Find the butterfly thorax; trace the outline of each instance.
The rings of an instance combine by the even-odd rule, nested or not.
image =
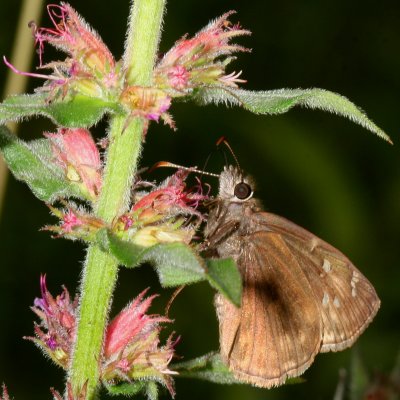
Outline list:
[[[221,174],[220,179],[219,193],[217,198],[211,203],[209,213],[205,234],[209,252],[218,257],[233,257],[235,260],[239,256],[245,240],[249,233],[257,230],[257,224],[256,219],[252,217],[261,210],[260,205],[258,200],[253,198],[254,183],[251,177],[243,175],[241,171],[237,168],[232,166],[227,166]]]

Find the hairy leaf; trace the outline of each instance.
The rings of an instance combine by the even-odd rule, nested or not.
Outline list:
[[[239,307],[241,303],[242,289],[242,282],[240,273],[235,262],[231,259],[206,259],[208,270],[207,277],[211,285],[226,297],[234,304]]]
[[[176,376],[178,377],[200,379],[222,384],[226,384],[241,383],[236,380],[228,368],[221,359],[220,355],[216,352],[212,352],[188,361],[173,364],[169,367],[180,374]]]
[[[77,127],[88,127],[98,122],[106,112],[116,111],[120,110],[116,104],[99,99],[81,95],[77,95],[71,100],[62,100],[48,101],[48,95],[40,93],[29,95],[19,95],[8,97],[4,102],[0,104],[0,125],[8,121],[19,121],[28,117],[41,115],[49,118],[59,125],[72,128]]]
[[[236,265],[232,259],[210,259],[205,261],[189,246],[180,242],[166,243],[162,243],[149,247],[142,247],[120,239],[110,232],[105,237],[104,232],[98,237],[99,244],[104,250],[108,250],[117,258],[119,262],[128,267],[136,267],[141,263],[148,262],[153,264],[158,274],[161,285],[167,287],[183,285],[201,281],[208,280],[211,285],[235,305],[240,305],[242,286],[241,277]]]
[[[149,248],[142,261],[149,262],[154,265],[158,273],[161,285],[167,287],[183,285],[204,280],[206,276],[206,272],[203,260],[188,246],[182,243],[177,242],[173,243],[158,244]]]
[[[278,114],[286,112],[296,105],[300,105],[308,108],[324,110],[347,118],[378,135],[378,136],[391,143],[389,136],[367,117],[365,113],[353,103],[345,97],[330,91],[316,88],[310,89],[282,89],[266,91],[249,91],[241,89],[218,87],[205,87],[196,91],[192,97],[201,104],[206,104],[213,103],[217,104],[222,103],[229,105],[237,105],[257,114]]]
[[[188,284],[206,279],[206,272],[202,259],[188,246],[180,242],[168,243],[162,243],[147,247],[142,247],[126,241],[121,240],[110,233],[108,236],[109,242],[109,248],[112,254],[124,265],[128,267],[136,267],[141,263],[148,262],[153,264],[159,276],[161,285],[165,287],[177,286],[185,284]]]
[[[59,197],[73,196],[79,198],[83,198],[77,187],[73,186],[66,179],[64,173],[60,167],[53,162],[51,146],[48,140],[44,139],[35,140],[28,143],[24,142],[9,132],[6,127],[0,125],[0,149],[9,168],[16,178],[27,183],[30,188],[36,197],[43,201],[52,203]]]
[[[124,382],[113,385],[105,383],[105,386],[110,395],[114,395],[115,397],[116,395],[133,396],[138,394],[141,392],[145,391],[147,386],[148,382],[144,381],[138,381],[134,382],[130,382],[132,383]]]

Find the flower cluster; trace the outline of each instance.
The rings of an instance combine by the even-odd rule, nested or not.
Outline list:
[[[61,209],[48,205],[52,213],[61,220],[59,225],[46,225],[42,230],[54,232],[55,237],[65,237],[73,240],[76,239],[80,239],[89,242],[95,240],[95,236],[98,231],[106,226],[104,222],[81,207],[79,208],[74,204],[70,202],[65,204],[65,207]]]
[[[170,336],[164,345],[160,346],[159,336],[161,329],[161,324],[171,322],[167,317],[146,314],[156,295],[145,298],[146,290],[144,290],[109,323],[105,333],[103,353],[101,364],[101,378],[108,383],[115,383],[119,381],[146,380],[155,380],[166,386],[173,395],[173,382],[171,376],[176,373],[170,370],[168,366],[174,354],[175,341]],[[26,337],[37,345],[57,364],[67,370],[70,361],[76,334],[78,299],[72,300],[67,289],[63,287],[62,293],[54,298],[47,289],[45,276],[41,276],[41,298],[36,298],[32,310],[40,319],[40,324],[34,324],[35,337]],[[3,398],[8,393],[3,388]],[[53,391],[54,397],[58,399],[57,392]]]
[[[69,4],[61,3],[61,5],[51,5],[47,7],[50,18],[53,24],[53,28],[35,28],[34,37],[39,47],[40,63],[40,68],[52,68],[54,72],[50,79],[50,90],[61,87],[64,94],[73,91],[91,96],[107,98],[110,89],[118,87],[118,67],[110,51],[98,35]],[[67,58],[62,62],[54,62],[44,65],[42,60],[44,47],[46,42],[68,54]]]
[[[46,276],[42,275],[40,280],[41,294],[42,298],[36,298],[32,310],[41,320],[40,324],[35,323],[34,329],[36,337],[26,337],[37,345],[58,365],[66,369],[69,363],[75,336],[78,299],[71,300],[68,290],[64,286],[62,293],[55,298],[51,294],[48,290],[46,284]]]
[[[187,187],[185,181],[190,171],[179,170],[158,186],[148,183],[140,183],[152,186],[151,191],[134,191],[133,204],[128,212],[123,214],[110,225],[98,218],[82,206],[78,206],[73,202],[60,201],[65,206],[61,209],[51,205],[48,206],[52,212],[61,222],[57,225],[47,225],[43,229],[54,233],[56,237],[65,237],[71,239],[79,239],[88,242],[96,242],[96,236],[99,230],[106,228],[110,232],[114,233],[121,239],[143,247],[149,247],[159,243],[182,242],[189,245],[197,229],[204,217],[197,209],[199,204],[209,199],[209,195],[203,192],[203,186],[199,183],[192,187]]]
[[[197,210],[199,203],[208,199],[208,195],[203,193],[202,188],[200,184],[190,188],[186,188],[185,180],[190,172],[183,170],[178,170],[175,174],[168,178],[160,185],[149,192],[135,193],[135,201],[129,212],[123,215],[119,218],[114,226],[114,231],[118,233],[123,239],[128,240],[140,246],[147,247],[159,243],[174,242],[179,241],[189,244],[192,239],[197,227],[203,218],[202,214]],[[192,217],[191,222],[187,222],[187,217]]]
[[[164,346],[159,347],[160,323],[172,322],[167,318],[155,315],[147,315],[146,313],[156,295],[144,299],[147,290],[145,290],[130,304],[125,307],[111,322],[107,327],[104,349],[104,360],[102,368],[102,378],[107,382],[129,381],[133,380],[148,379],[156,380],[166,386],[172,395],[174,394],[173,383],[171,376],[177,373],[167,368],[174,354],[174,347],[176,343],[170,336]]]
[[[234,59],[230,55],[235,52],[242,51],[249,51],[249,49],[235,44],[231,44],[230,40],[236,36],[249,35],[250,31],[242,29],[239,25],[232,25],[227,18],[235,12],[230,11],[210,23],[192,38],[183,37],[167,52],[157,65],[155,73],[155,81],[158,87],[171,92],[176,96],[184,94],[197,87],[208,85],[218,85],[236,87],[238,83],[246,82],[239,78],[242,72],[227,74],[225,72],[225,67]]]

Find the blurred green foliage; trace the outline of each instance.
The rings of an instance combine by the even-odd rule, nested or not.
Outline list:
[[[383,304],[377,317],[357,343],[367,369],[389,371],[400,344],[400,270],[399,266],[400,210],[399,90],[400,82],[400,7],[397,1],[354,0],[286,2],[228,0],[193,2],[174,0],[168,5],[161,47],[163,53],[184,33],[194,33],[211,19],[232,8],[238,11],[237,20],[254,33],[251,37],[240,39],[241,44],[253,48],[252,54],[241,54],[233,66],[237,71],[242,69],[249,89],[303,88],[320,87],[340,93],[362,107],[373,120],[390,135],[395,145],[391,146],[348,120],[317,111],[295,109],[284,115],[273,117],[256,116],[239,109],[210,106],[200,108],[190,104],[177,103],[171,109],[179,129],[175,133],[165,126],[152,124],[147,138],[142,160],[143,167],[164,160],[191,166],[202,166],[219,136],[225,135],[235,150],[243,168],[254,175],[258,183],[258,194],[267,210],[284,216],[303,226],[342,250],[363,272],[375,286]],[[33,197],[25,185],[10,179],[0,233],[1,275],[0,284],[0,381],[6,382],[12,398],[32,400],[50,398],[49,386],[62,390],[64,380],[63,373],[42,357],[37,349],[21,337],[32,334],[34,316],[29,307],[39,292],[39,273],[47,272],[49,289],[56,295],[63,283],[73,292],[79,284],[84,248],[80,243],[50,239],[48,233],[38,231],[43,225],[54,222],[46,206]],[[247,386],[226,386],[182,379],[176,379],[177,399],[272,399],[333,399],[339,368],[349,366],[351,350],[339,353],[319,355],[305,375],[306,382],[267,391]],[[206,283],[187,287],[176,299],[169,313],[176,322],[173,328],[183,337],[176,350],[187,360],[218,348],[217,324],[213,304],[213,292]],[[84,2],[73,0],[71,4],[99,31],[118,59],[122,54],[129,0],[100,1],[88,0]],[[151,286],[151,292],[161,291],[154,272],[150,267],[122,271],[114,300],[114,311],[121,307],[145,287]],[[0,18],[0,54],[10,54],[20,1],[2,0]],[[42,130],[53,130],[52,123],[42,118],[22,123],[20,135],[25,139],[40,137]],[[158,298],[153,311],[162,310],[172,292],[168,289]],[[224,161],[216,155],[207,166],[208,171],[219,172]],[[104,134],[105,124],[100,122],[92,131],[99,137]],[[163,179],[170,171],[155,171],[149,179]],[[5,65],[0,67],[0,89],[4,86]],[[53,51],[48,48],[44,59],[52,60]],[[31,89],[41,82],[31,82]]]

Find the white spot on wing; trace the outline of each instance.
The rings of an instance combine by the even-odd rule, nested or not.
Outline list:
[[[330,272],[331,270],[331,263],[326,259],[324,259],[323,265],[322,267],[326,273]]]
[[[351,287],[351,291],[352,297],[356,297],[357,293],[356,289],[356,285],[359,281],[359,274],[355,271],[353,271],[351,281],[350,283]]]
[[[324,294],[322,301],[322,305],[325,307],[327,307],[327,306],[329,302],[329,296],[325,291]]]
[[[339,299],[335,296],[333,303],[336,308],[339,308],[340,307],[340,303]]]
[[[310,248],[311,253],[318,245],[319,241],[316,237],[313,237],[310,242],[311,247]]]

